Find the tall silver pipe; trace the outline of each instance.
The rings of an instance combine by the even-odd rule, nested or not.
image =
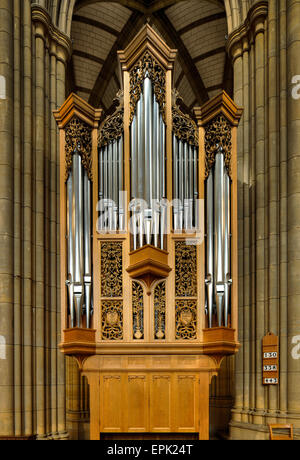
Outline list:
[[[135,114],[131,125],[131,197],[136,199],[137,195],[137,125],[137,117]]]
[[[213,327],[212,326],[213,309],[214,287],[214,195],[213,171],[211,169],[206,185],[206,234],[207,232],[206,241],[207,241],[206,248],[206,268],[207,272],[206,276],[207,298],[207,306],[208,312],[209,328]]]
[[[104,147],[103,147],[99,149],[99,161],[98,159],[99,165],[98,163],[99,171],[99,200],[101,203],[104,198],[103,179],[104,158]],[[103,219],[102,214],[100,214],[99,219],[99,228],[101,232],[103,229]]]
[[[113,230],[113,201],[112,203],[113,195],[113,142],[108,143],[108,196],[109,200],[108,209],[108,214],[109,218],[108,227],[110,231]]]
[[[189,147],[188,161],[189,167],[189,175],[188,173],[189,179],[189,202],[188,223],[188,228],[192,230],[193,224],[193,189],[194,191],[193,184],[194,179],[193,170],[193,148],[190,144]]]
[[[86,327],[90,329],[91,309],[92,281],[92,269],[91,240],[91,212],[92,208],[91,203],[91,184],[86,170],[84,170],[84,282],[85,296],[86,318]]]
[[[113,151],[112,160],[112,197],[111,197],[113,202],[112,217],[112,230],[115,231],[117,230],[118,212],[118,179],[119,181],[118,172],[118,142],[116,139],[113,143],[112,147]]]
[[[66,283],[68,291],[69,305],[71,324],[71,328],[73,328],[75,324],[74,298],[74,246],[73,223],[73,198],[72,175],[70,171],[67,183],[67,234],[68,242],[67,261],[67,265],[68,275]]]
[[[187,230],[188,228],[189,208],[189,181],[188,160],[188,145],[186,141],[184,144],[184,229]]]
[[[74,213],[73,222],[75,245],[75,249],[74,292],[74,297],[76,308],[76,313],[77,327],[81,326],[83,291],[83,179],[81,159],[80,155],[76,151],[73,156],[73,193]]]
[[[179,140],[179,160],[178,164],[179,174],[179,202],[180,200],[179,209],[179,230],[182,231],[183,229],[183,214],[184,194],[184,175],[183,154],[183,144],[181,140]]]
[[[152,172],[152,156],[153,152],[152,125],[152,82],[147,76],[144,81],[144,121],[145,143],[144,147],[145,153],[145,184],[144,197],[147,203],[149,208],[150,208],[153,195]]]
[[[179,226],[178,217],[179,210],[178,207],[178,201],[177,201],[179,197],[178,194],[178,145],[178,141],[174,133],[173,136],[173,196],[175,200],[173,211],[174,219],[174,230],[177,231]]]
[[[136,113],[137,121],[137,135],[138,141],[137,145],[138,153],[138,161],[137,165],[139,176],[137,187],[137,198],[144,198],[144,172],[145,168],[144,135],[144,109],[143,94],[142,92],[140,98],[137,104],[137,115]]]
[[[193,180],[194,188],[194,224],[195,228],[199,228],[199,220],[200,216],[198,216],[198,208],[197,204],[198,196],[198,165],[197,161],[198,157],[197,152],[197,147],[193,147],[193,166],[194,182]]]
[[[224,169],[224,190],[225,212],[225,217],[224,240],[224,279],[225,283],[224,296],[224,321],[225,327],[228,327],[228,318],[230,307],[230,287],[232,282],[230,278],[230,251],[231,247],[230,240],[230,219],[231,215],[230,210],[230,179],[225,168]]]
[[[123,192],[123,159],[123,137],[121,136],[118,141],[118,159],[119,157],[118,166],[119,179],[118,182],[118,189],[119,197],[118,201],[119,215],[119,229],[120,231],[124,231],[124,223],[125,225],[124,214],[125,210],[124,205],[125,207]]]
[[[159,115],[160,119],[160,123],[161,143],[160,155],[161,161],[161,196],[162,198],[166,198],[166,194],[165,175],[165,126],[161,112]]]
[[[214,189],[214,204],[215,218],[214,222],[215,226],[215,279],[216,299],[218,323],[220,328],[222,325],[224,306],[224,264],[224,241],[225,211],[224,188],[224,156],[222,152],[216,153],[215,166]]]

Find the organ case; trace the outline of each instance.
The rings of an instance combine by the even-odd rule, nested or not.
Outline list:
[[[82,373],[87,376],[90,385],[91,439],[99,439],[102,433],[197,433],[201,440],[209,437],[209,386],[212,376],[217,374],[222,358],[238,351],[237,324],[237,202],[236,131],[242,112],[224,92],[196,110],[193,117],[183,111],[179,94],[172,84],[176,51],[169,48],[147,23],[125,50],[118,52],[122,72],[123,90],[118,93],[115,112],[107,117],[73,94],[55,114],[61,132],[61,262],[62,352],[76,357]]]

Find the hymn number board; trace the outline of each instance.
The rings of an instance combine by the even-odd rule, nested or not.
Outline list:
[[[263,365],[263,385],[279,385],[279,347],[278,336],[270,333],[263,338],[262,346],[263,360],[262,359]]]

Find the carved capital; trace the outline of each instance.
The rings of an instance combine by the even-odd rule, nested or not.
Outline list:
[[[54,42],[57,48],[55,49],[59,51],[58,57],[62,62],[66,63],[71,56],[72,52],[72,43],[69,37],[58,29],[59,28],[55,27],[49,14],[44,8],[37,4],[32,4],[32,20],[35,27],[35,36],[40,37],[47,43],[48,41],[50,50],[54,52],[55,47],[52,46],[52,42]]]
[[[248,48],[244,46],[246,41],[249,45],[255,40],[255,36],[259,33],[264,33],[265,29],[265,23],[268,13],[268,1],[264,0],[263,1],[257,2],[249,11],[246,19],[244,23],[238,28],[231,33],[228,38],[227,45],[227,50],[233,61],[234,62],[237,58],[242,56],[244,51]]]

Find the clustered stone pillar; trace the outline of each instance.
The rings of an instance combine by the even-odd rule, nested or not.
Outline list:
[[[268,438],[268,423],[290,423],[294,425],[295,437],[300,439],[300,347],[296,347],[300,342],[300,213],[300,158],[299,154],[300,136],[300,98],[293,96],[293,82],[300,73],[300,22],[300,0],[270,0],[255,2],[249,12],[245,23],[229,34],[228,47],[234,66],[234,98],[236,103],[244,108],[244,114],[240,124],[238,138],[239,220],[239,326],[242,348],[236,359],[236,396],[231,425],[231,438]],[[262,337],[269,332],[279,335],[280,348],[280,382],[278,386],[262,386]]]
[[[0,388],[0,433],[8,437],[14,430],[14,332],[13,324],[14,320],[14,200],[14,143],[13,94],[14,90],[13,85],[14,54],[13,45],[13,2],[9,0],[3,0],[0,5],[0,83],[1,87],[0,110],[0,166],[1,170],[0,193],[0,249],[1,253],[0,262],[0,308],[1,312],[0,319],[0,373],[1,377]]]
[[[58,108],[65,99],[65,71],[67,59],[71,52],[71,43],[67,36],[54,27],[47,12],[29,0],[3,0],[0,6],[0,156],[1,171],[0,192],[0,303],[1,307],[0,324],[0,438],[13,438],[62,439],[67,437],[65,406],[65,361],[57,346],[60,341],[60,292],[59,231],[59,137],[52,111]]]

